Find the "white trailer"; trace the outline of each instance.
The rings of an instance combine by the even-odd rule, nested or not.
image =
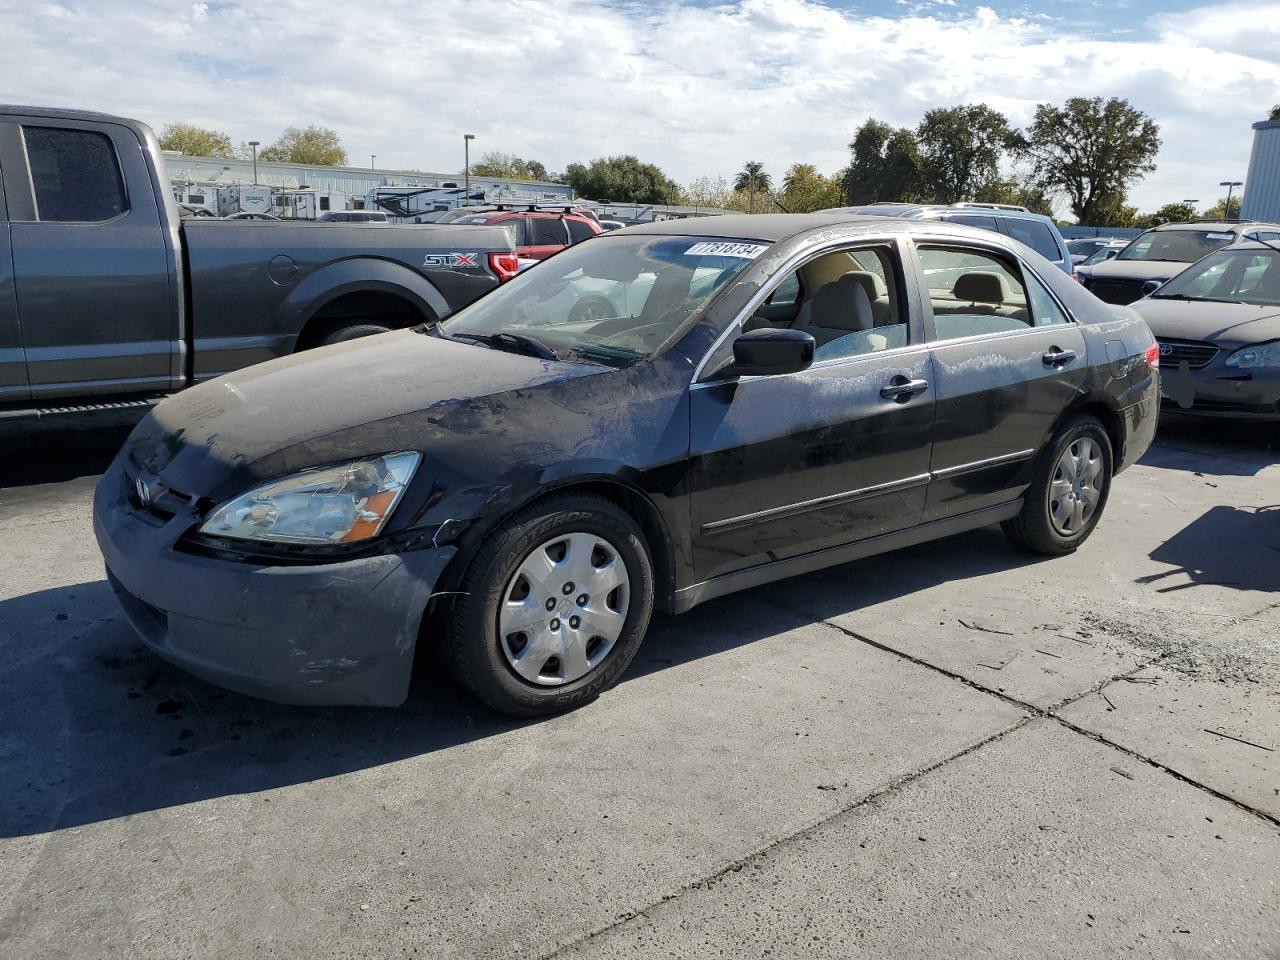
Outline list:
[[[231,184],[219,187],[217,191],[217,216],[224,217],[238,213],[272,213],[272,188],[264,185]]]
[[[173,194],[176,202],[192,207],[206,210],[214,216],[218,216],[218,188],[216,184],[187,182],[172,182]]]
[[[316,220],[322,212],[347,210],[347,196],[339,191],[323,191],[311,188],[277,190],[272,199],[272,208],[268,211],[283,219]]]

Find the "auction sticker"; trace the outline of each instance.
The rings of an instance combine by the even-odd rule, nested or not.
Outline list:
[[[721,241],[705,241],[694,244],[684,252],[686,256],[722,256],[749,259],[754,259],[768,249],[767,245],[737,242]]]

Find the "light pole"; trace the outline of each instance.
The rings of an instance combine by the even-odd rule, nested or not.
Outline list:
[[[370,169],[376,169],[376,154],[371,154],[371,160]]]
[[[1228,193],[1224,213],[1224,219],[1231,219],[1231,204],[1232,194],[1235,187],[1243,186],[1243,181],[1221,181],[1218,186],[1228,186]]]
[[[261,141],[248,141],[252,149],[253,167],[253,182],[256,187],[258,181],[257,164],[257,148]]]
[[[470,199],[470,182],[469,159],[469,142],[476,138],[471,134],[464,134],[464,193],[463,206],[469,205]]]

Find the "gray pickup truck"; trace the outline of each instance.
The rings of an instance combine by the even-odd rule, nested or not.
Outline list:
[[[519,268],[509,233],[501,227],[232,221],[181,219],[168,182],[162,153],[153,132],[143,123],[96,113],[0,105],[0,418],[137,403],[238,368],[314,346],[443,318],[513,276]]]

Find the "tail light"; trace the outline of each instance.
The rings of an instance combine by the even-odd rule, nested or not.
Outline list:
[[[1076,282],[1080,282],[1080,277],[1078,272],[1073,270],[1071,274],[1072,279],[1076,281]]]
[[[489,265],[491,269],[497,276],[500,284],[516,276],[519,271],[519,256],[515,253],[496,253],[490,252],[488,256]]]
[[[1160,349],[1158,343],[1153,342],[1146,350],[1145,357],[1147,364],[1153,369],[1159,369],[1159,359]]]

